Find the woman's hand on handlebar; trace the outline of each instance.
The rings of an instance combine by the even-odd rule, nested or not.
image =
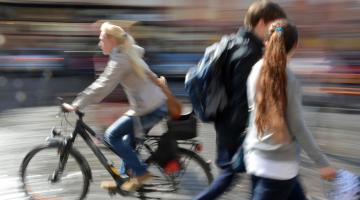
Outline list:
[[[61,106],[63,111],[66,112],[74,112],[78,110],[78,108],[74,106],[67,103],[62,103]]]

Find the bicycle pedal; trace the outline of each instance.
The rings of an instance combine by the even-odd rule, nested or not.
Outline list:
[[[109,195],[112,196],[116,195],[117,194],[117,190],[113,189],[109,190],[108,191]]]
[[[129,196],[131,193],[127,191],[122,190],[119,188],[113,188],[111,189],[107,189],[108,193],[110,196],[115,196],[113,195],[119,194],[123,196]]]
[[[154,187],[154,184],[148,183],[147,184],[143,184],[138,190],[151,187]]]

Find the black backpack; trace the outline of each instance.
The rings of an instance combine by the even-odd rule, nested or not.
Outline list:
[[[218,113],[222,111],[229,102],[227,89],[224,78],[224,69],[226,66],[232,49],[242,43],[242,39],[235,34],[223,36],[220,41],[206,48],[204,55],[197,65],[198,66],[193,67],[187,72],[185,80],[185,89],[188,94],[193,107],[194,112],[203,122],[210,122],[215,120]]]

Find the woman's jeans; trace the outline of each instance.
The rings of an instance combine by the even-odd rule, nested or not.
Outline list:
[[[253,175],[251,176],[252,182],[252,200],[306,200],[303,190],[299,182],[297,177],[287,180],[277,180],[260,177],[258,177]]]
[[[122,159],[126,166],[131,169],[135,176],[141,176],[147,173],[147,165],[141,161],[137,155],[134,149],[135,135],[135,130],[139,130],[141,126],[143,133],[147,133],[150,129],[166,116],[168,112],[165,104],[152,112],[143,116],[128,116],[124,115],[112,124],[106,131],[104,136],[104,140]],[[139,123],[141,125],[139,128]]]

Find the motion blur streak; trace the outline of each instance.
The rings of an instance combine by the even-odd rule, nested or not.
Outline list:
[[[58,121],[54,117],[58,110],[56,97],[61,96],[70,101],[102,72],[107,62],[107,57],[103,56],[98,46],[99,25],[106,20],[121,26],[133,35],[138,43],[146,49],[145,58],[154,72],[166,77],[173,92],[188,105],[183,86],[184,77],[188,69],[198,62],[206,47],[219,40],[222,35],[235,32],[242,25],[245,12],[253,0],[139,0],[135,1],[117,0],[0,0],[0,132],[1,136],[0,171],[0,199],[25,199],[24,195],[18,187],[19,182],[17,172],[21,159],[32,146],[42,143],[52,128]],[[301,81],[303,86],[306,121],[315,135],[321,147],[330,157],[335,166],[348,169],[359,174],[360,128],[360,2],[356,0],[273,0],[282,6],[299,29],[300,37],[299,47],[289,64]],[[94,128],[100,132],[126,110],[127,105],[123,89],[119,87],[103,102],[86,111],[88,120]],[[311,162],[304,155],[301,172],[304,184],[312,199],[323,199],[323,186]],[[208,124],[202,124],[199,129],[200,138],[204,143],[202,154],[205,158],[213,160],[215,135],[213,128]],[[245,180],[236,185],[223,199],[247,199],[247,181]],[[88,199],[105,199],[108,195],[94,183]],[[98,172],[95,182],[105,178]],[[98,163],[94,162],[94,168],[99,169]],[[163,199],[172,199],[169,195]],[[95,161],[90,156],[88,161]],[[163,132],[163,126],[158,131]]]

